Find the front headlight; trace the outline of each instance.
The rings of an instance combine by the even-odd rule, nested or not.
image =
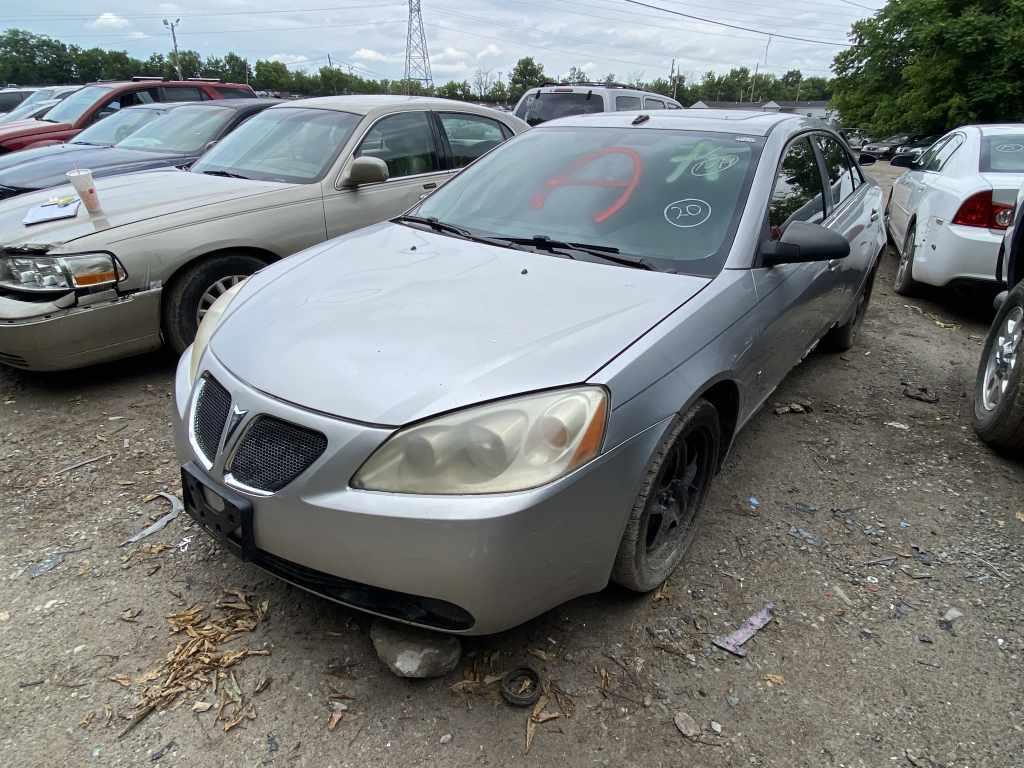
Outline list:
[[[237,283],[225,291],[212,303],[199,324],[191,349],[189,383],[194,383],[198,370],[198,366],[212,336],[222,320],[224,312],[242,287],[248,278]]]
[[[475,494],[519,491],[543,485],[562,477],[598,455],[606,428],[607,394],[601,387],[581,387],[529,395],[477,406],[429,420],[395,433],[369,458],[353,477],[351,485],[359,489],[416,494]]]
[[[59,257],[26,255],[22,256],[7,256],[0,258],[0,287],[18,291],[49,292],[91,288],[114,284],[125,279],[128,273],[112,255],[104,253],[85,254]]]

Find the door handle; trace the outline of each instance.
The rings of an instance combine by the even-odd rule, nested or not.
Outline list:
[[[833,272],[840,268],[840,259],[830,259],[827,263],[829,272]]]
[[[426,190],[434,189],[438,186],[436,182],[431,182],[423,184],[423,189],[428,189]]]
[[[878,220],[879,214],[877,209],[872,209],[871,211],[870,218],[870,222],[874,222]]]

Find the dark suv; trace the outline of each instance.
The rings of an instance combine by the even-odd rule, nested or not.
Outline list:
[[[0,154],[27,148],[59,143],[69,140],[85,128],[125,107],[156,102],[202,101],[229,98],[249,98],[255,95],[250,86],[203,79],[177,81],[139,77],[127,82],[100,82],[86,85],[55,106],[41,118],[14,122],[0,126]]]

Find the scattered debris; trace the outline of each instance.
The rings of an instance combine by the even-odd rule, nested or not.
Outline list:
[[[788,403],[774,403],[774,411],[775,415],[783,415],[789,413],[794,413],[801,414],[813,412],[813,407],[811,402],[807,400],[801,400]]]
[[[453,737],[451,733],[446,733],[440,737],[439,742],[442,745],[446,745],[451,743]]]
[[[151,761],[154,762],[159,761],[162,757],[176,746],[176,742],[173,739],[162,747],[151,754]]]
[[[527,720],[525,746],[525,752],[528,753],[532,745],[535,735],[537,725],[562,717],[562,712],[549,712],[545,711],[547,705],[550,697],[548,693],[544,691],[541,695],[534,706]]]
[[[721,735],[723,729],[721,724],[716,721],[712,720],[710,723],[710,727],[713,732],[717,735]]]
[[[789,535],[813,546],[819,546],[821,543],[821,538],[815,534],[803,528],[791,526],[789,530]]]
[[[36,578],[52,570],[64,562],[64,553],[59,552],[50,555],[44,560],[30,568],[30,578]]]
[[[331,708],[331,712],[329,716],[327,725],[329,731],[334,731],[339,722],[343,719],[345,714],[348,710],[348,706],[342,702],[336,701],[331,701],[330,704]]]
[[[843,602],[847,607],[854,607],[854,603],[846,594],[839,585],[834,585],[832,588],[832,592],[838,596]]]
[[[931,390],[926,386],[921,386],[915,387],[905,386],[903,390],[903,395],[908,398],[917,400],[925,403],[934,404],[938,402],[939,398],[938,394]]]
[[[701,734],[701,728],[695,719],[687,713],[680,711],[674,716],[673,721],[676,727],[682,735],[691,740],[696,740],[700,738]]]
[[[769,673],[764,675],[764,679],[769,686],[778,685],[780,686],[785,684],[785,680],[783,674],[775,674]]]
[[[195,701],[192,706],[192,711],[197,713],[201,713],[209,711],[213,707],[213,703],[202,701]]]
[[[959,329],[961,324],[943,321],[939,316],[934,313],[927,313],[927,317],[933,321],[936,326],[945,329]]]
[[[93,463],[97,462],[115,455],[113,452],[108,452],[73,464],[65,467],[55,472],[54,475],[57,476],[74,470]]]
[[[393,622],[378,619],[371,624],[370,636],[379,659],[397,676],[408,678],[431,678],[442,677],[455,670],[460,660],[462,651],[461,642],[457,637],[400,625]]]
[[[501,679],[501,694],[506,701],[514,706],[526,707],[535,703],[541,695],[542,689],[540,675],[530,667],[522,666],[509,672]]]
[[[37,680],[27,681],[20,681],[18,684],[19,689],[22,689],[36,686],[41,685],[45,682],[42,678]]]
[[[911,428],[907,425],[899,422],[893,421],[885,422],[884,425],[897,429],[906,431]]]
[[[175,519],[184,508],[180,499],[174,495],[164,492],[159,492],[150,498],[162,497],[168,500],[171,504],[171,511],[164,515],[151,525],[140,531],[120,544],[121,547],[136,543],[142,539],[147,537],[163,529],[167,524]]]
[[[711,641],[714,645],[737,656],[744,657],[747,652],[741,647],[773,619],[772,612],[775,606],[773,602],[769,603],[747,619],[737,630],[727,636],[715,638]]]
[[[952,633],[955,622],[959,619],[963,617],[963,613],[955,607],[950,607],[945,613],[938,622],[941,629]]]
[[[527,651],[529,655],[533,656],[538,659],[546,662],[552,659],[552,655],[541,649],[532,648]]]

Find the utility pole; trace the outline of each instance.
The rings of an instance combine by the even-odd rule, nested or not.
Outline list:
[[[176,28],[180,23],[180,18],[176,18],[174,22],[170,22],[165,17],[163,20],[163,25],[169,28],[172,36],[172,40],[174,55],[174,64],[179,80],[184,79],[181,70],[179,61],[178,48],[176,40]]]
[[[678,78],[676,73],[675,66],[676,59],[674,57],[672,61],[670,73],[670,81],[672,84],[672,98],[675,100],[677,97],[677,92]]]
[[[333,69],[332,58],[331,60],[331,55],[328,53],[327,55],[329,67],[331,69]]]

